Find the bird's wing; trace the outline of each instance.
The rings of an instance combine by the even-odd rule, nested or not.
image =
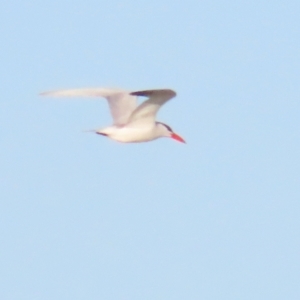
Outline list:
[[[137,108],[137,96],[131,95],[129,91],[119,89],[103,88],[84,88],[82,89],[77,89],[61,90],[45,92],[40,94],[44,96],[61,97],[102,97],[107,99],[112,117],[115,125],[121,125],[126,124],[133,111]]]
[[[129,95],[138,96],[145,96],[149,98],[136,108],[131,115],[127,123],[138,123],[142,124],[155,122],[156,115],[161,106],[165,103],[172,98],[176,96],[176,94],[173,90],[167,89],[161,89],[157,90],[149,90],[133,92]]]

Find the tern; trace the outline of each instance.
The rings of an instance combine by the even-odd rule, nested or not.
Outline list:
[[[161,106],[177,95],[172,89],[160,89],[136,91],[132,92],[127,90],[107,88],[85,88],[83,89],[73,89],[44,92],[39,95],[43,96],[60,97],[102,97],[107,99],[113,121],[112,125],[101,129],[95,130],[93,132],[110,138],[116,141],[124,143],[134,143],[151,141],[163,137],[168,137],[180,142],[185,143],[184,139],[173,131],[170,126],[169,126],[164,123],[156,121],[156,115]],[[139,96],[149,97],[148,99],[139,105],[137,103],[137,97]]]

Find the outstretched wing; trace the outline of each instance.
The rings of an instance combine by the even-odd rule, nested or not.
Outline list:
[[[82,89],[73,89],[53,91],[46,92],[39,94],[44,96],[61,97],[102,97],[107,99],[112,117],[115,125],[119,125],[126,124],[133,111],[137,108],[137,96],[131,95],[129,91],[119,89],[105,88],[84,88]]]
[[[138,96],[145,96],[149,98],[135,109],[129,118],[128,123],[154,123],[156,118],[156,115],[161,106],[167,102],[167,101],[176,96],[176,94],[173,90],[167,89],[161,89],[157,90],[149,90],[133,92],[129,95]]]

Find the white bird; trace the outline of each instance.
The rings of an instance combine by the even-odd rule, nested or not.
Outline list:
[[[174,132],[171,127],[161,122],[156,121],[156,115],[161,106],[176,95],[175,91],[168,89],[146,90],[132,92],[120,89],[100,88],[87,88],[83,89],[78,89],[62,90],[46,92],[39,94],[44,96],[61,97],[102,97],[107,99],[113,120],[113,125],[101,129],[95,130],[95,133],[108,137],[119,142],[128,143],[150,141],[162,137],[168,137],[176,140],[185,143],[184,139]],[[145,96],[149,98],[141,104],[137,106],[137,96]]]

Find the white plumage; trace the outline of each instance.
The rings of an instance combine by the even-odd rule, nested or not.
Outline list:
[[[161,106],[177,95],[173,90],[167,89],[148,90],[132,92],[120,89],[102,88],[86,88],[84,89],[74,89],[53,91],[41,93],[42,96],[63,97],[102,97],[107,99],[113,120],[113,125],[94,131],[97,133],[108,137],[114,140],[125,143],[136,142],[144,142],[153,140],[162,137],[169,137],[181,142],[185,142],[180,136],[173,132],[173,131],[168,125],[156,121],[156,115]],[[137,96],[144,96],[149,98],[138,106],[137,101]]]

